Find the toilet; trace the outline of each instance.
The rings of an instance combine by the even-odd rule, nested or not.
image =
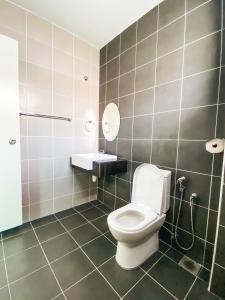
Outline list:
[[[150,164],[143,164],[136,168],[134,175],[132,192],[131,203],[116,210],[109,214],[107,221],[110,230],[115,239],[119,242],[117,244],[116,261],[121,267],[128,270],[136,268],[140,265],[154,253],[158,250],[159,242],[158,233],[165,220],[166,215],[164,214],[168,211],[170,203],[170,194],[171,172],[166,170],[160,169],[154,165]]]

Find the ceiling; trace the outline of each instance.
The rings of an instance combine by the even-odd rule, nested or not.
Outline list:
[[[113,38],[142,16],[152,8],[163,0],[56,0],[10,0],[13,2],[20,5],[25,8],[28,9],[38,15],[43,17],[92,44],[98,48],[100,48],[109,42]]]

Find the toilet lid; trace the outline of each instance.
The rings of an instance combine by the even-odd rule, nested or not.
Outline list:
[[[163,189],[164,177],[162,171],[154,165],[148,164],[143,164],[136,168],[134,175],[132,194],[132,198],[131,202],[144,205],[151,208],[154,211],[160,215],[162,211]]]

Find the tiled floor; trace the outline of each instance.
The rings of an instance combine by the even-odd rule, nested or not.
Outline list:
[[[1,234],[0,249],[0,300],[43,300],[52,299],[61,300],[65,299],[72,300],[109,300],[124,299],[128,300],[139,299],[143,300],[147,299],[158,300],[168,299],[207,300],[215,300],[219,298],[207,292],[207,285],[204,271],[199,277],[195,277],[178,266],[177,262],[181,256],[178,252],[161,242],[159,250],[146,262],[138,269],[131,271],[122,270],[115,262],[115,256],[116,250],[115,241],[109,232],[106,219],[109,210],[97,201],[90,203],[49,216]]]

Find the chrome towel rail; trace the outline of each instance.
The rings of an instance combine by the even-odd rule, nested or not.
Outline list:
[[[69,122],[73,119],[69,118],[63,117],[52,115],[37,114],[31,113],[20,112],[19,115],[22,116],[36,117],[43,118],[47,118],[59,120],[64,120]]]

